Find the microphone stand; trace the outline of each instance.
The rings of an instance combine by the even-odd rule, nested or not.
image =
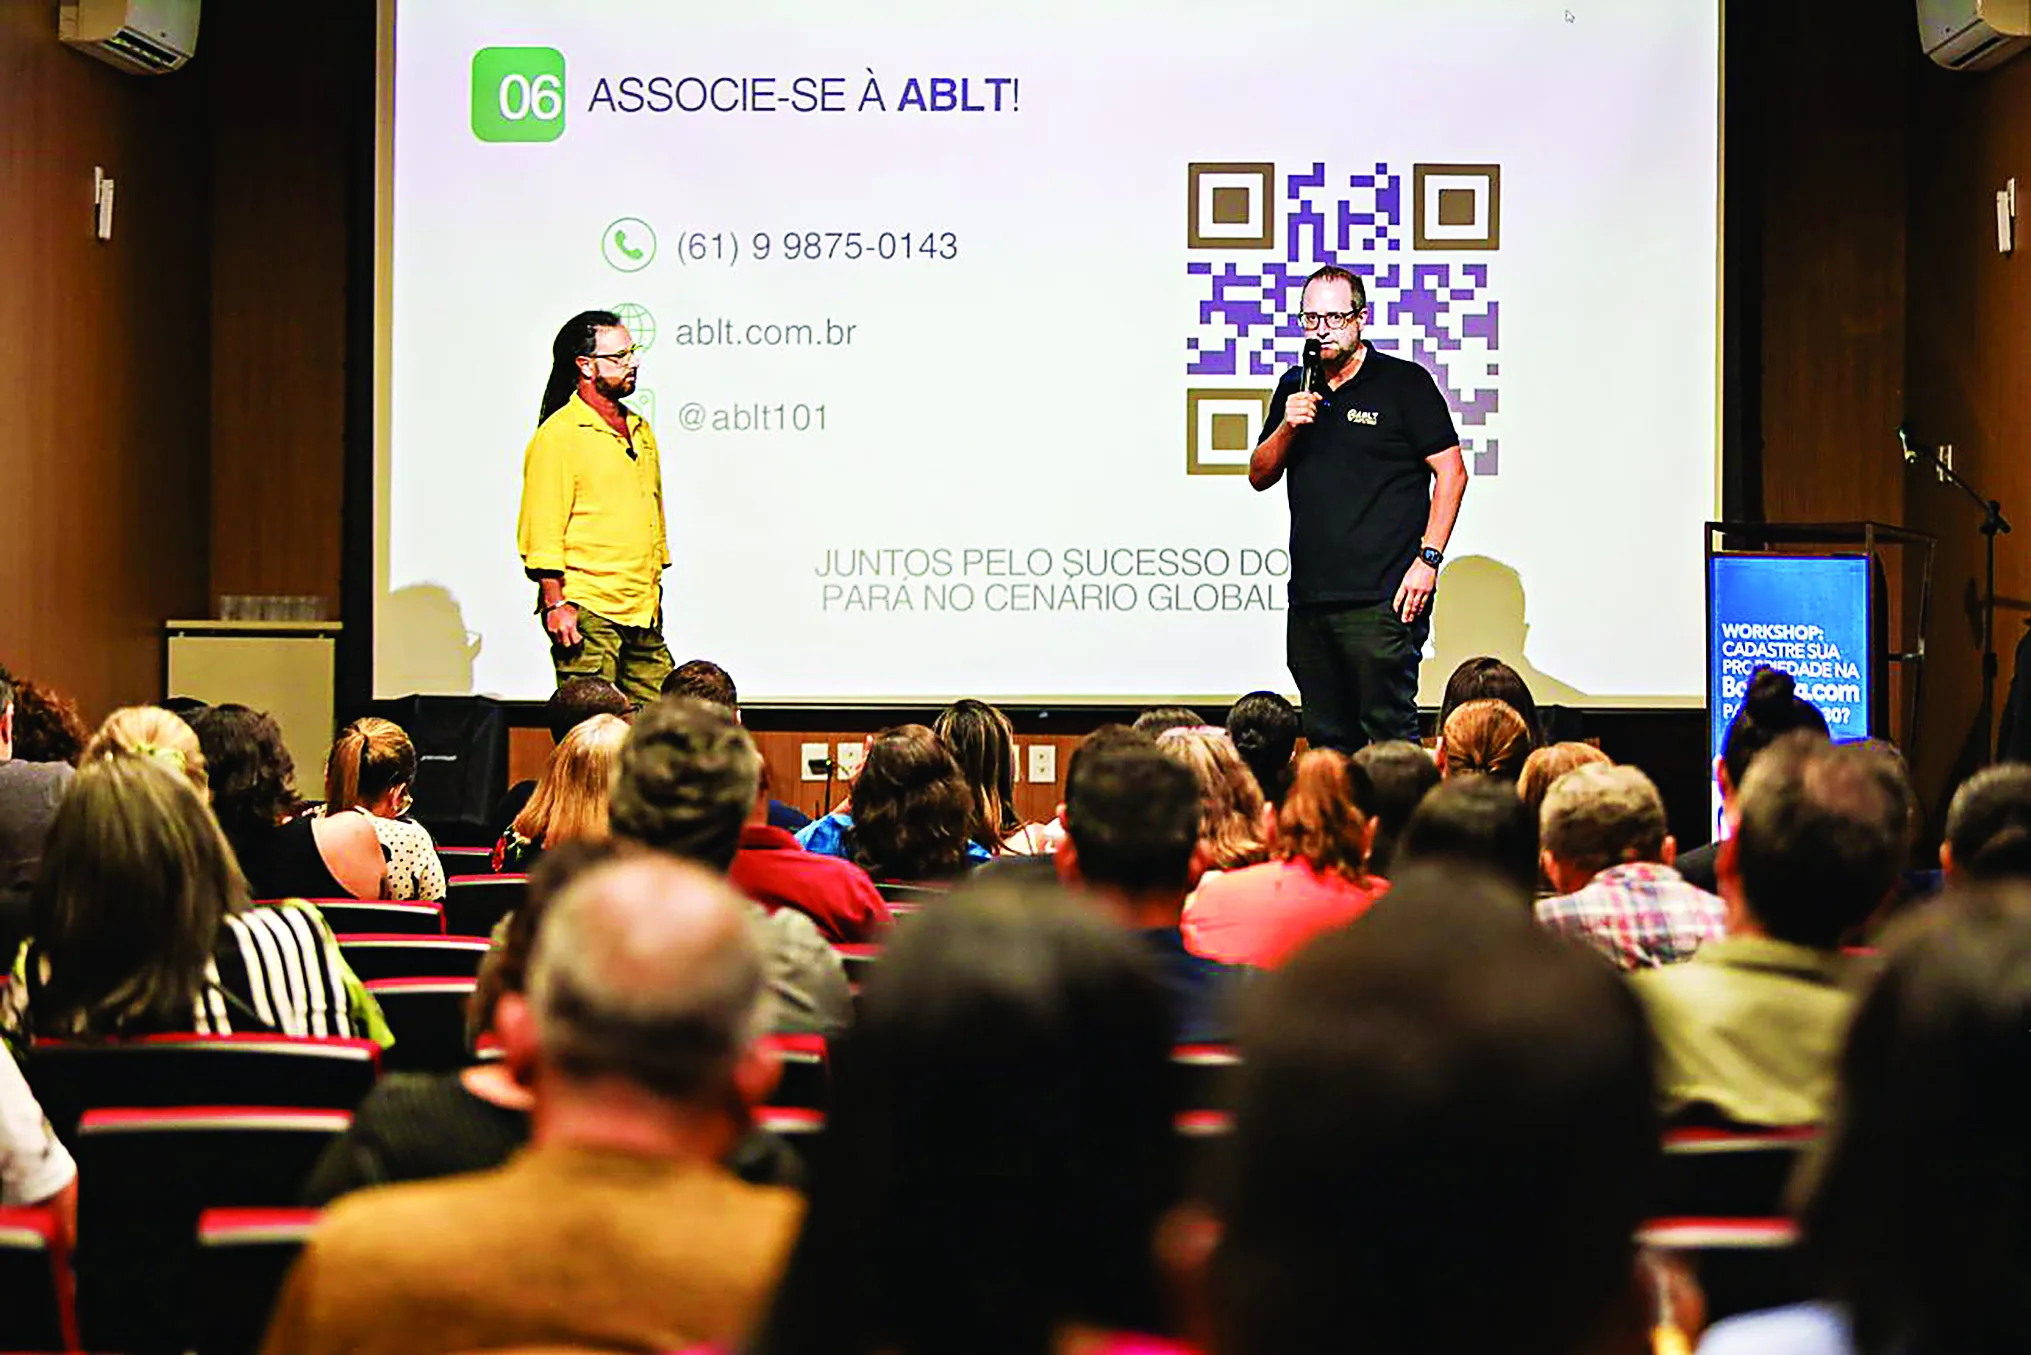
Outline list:
[[[1980,528],[1985,544],[1985,589],[1982,602],[1982,688],[1980,715],[1983,738],[1983,766],[1994,762],[1994,733],[1995,699],[1999,673],[1999,664],[1994,635],[1996,594],[1995,567],[1997,535],[2011,533],[2011,526],[2002,513],[1999,501],[1985,497],[1932,449],[1910,443],[1901,425],[1897,433],[1906,463],[1915,464],[1921,459],[1934,468],[1941,478],[1952,483],[1983,511],[1983,520]]]

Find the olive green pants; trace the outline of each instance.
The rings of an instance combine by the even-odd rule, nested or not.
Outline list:
[[[600,677],[613,684],[638,707],[660,699],[662,683],[675,666],[662,635],[660,610],[651,626],[638,627],[619,624],[581,607],[577,615],[581,643],[568,648],[552,644],[551,653],[558,683],[572,677]]]

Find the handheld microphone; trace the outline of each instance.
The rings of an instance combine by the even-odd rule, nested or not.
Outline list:
[[[1303,372],[1299,388],[1300,393],[1315,393],[1318,388],[1321,364],[1321,341],[1316,338],[1309,338],[1304,342],[1302,360]]]

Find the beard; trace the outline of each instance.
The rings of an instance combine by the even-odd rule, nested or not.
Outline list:
[[[617,402],[633,392],[637,382],[637,373],[632,370],[619,379],[610,380],[602,376],[595,376],[594,387],[599,394],[606,398]]]

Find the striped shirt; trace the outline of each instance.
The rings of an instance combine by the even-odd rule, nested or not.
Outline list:
[[[1534,907],[1539,924],[1587,943],[1624,971],[1658,967],[1689,959],[1705,941],[1725,935],[1725,905],[1721,899],[1686,882],[1674,868],[1656,862],[1630,862],[1604,869],[1579,891],[1538,901]]]
[[[376,1038],[386,1045],[385,1023],[344,962],[328,925],[310,904],[291,902],[253,905],[223,918],[214,950],[188,1020],[150,1028],[60,1030],[36,1026],[34,1008],[35,982],[24,982],[18,967],[30,952],[24,947],[7,1003],[8,1025],[14,1030],[61,1037],[100,1037],[170,1033],[222,1034],[275,1033],[296,1036]]]

